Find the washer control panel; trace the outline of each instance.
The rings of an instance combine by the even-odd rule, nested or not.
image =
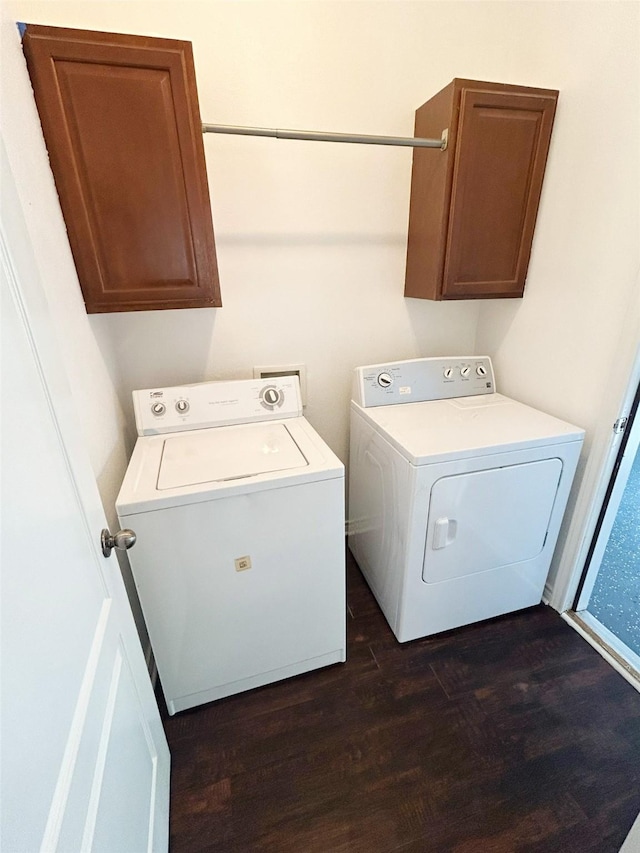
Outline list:
[[[353,393],[353,400],[363,407],[367,407],[445,399],[492,393],[496,391],[491,360],[485,356],[471,356],[469,357],[429,358],[393,362],[356,368]]]
[[[138,390],[133,392],[134,410],[138,435],[149,435],[207,428],[211,427],[301,416],[302,408],[299,380],[296,375],[274,378],[207,382],[185,386]]]

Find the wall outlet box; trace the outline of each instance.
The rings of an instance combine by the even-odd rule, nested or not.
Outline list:
[[[287,365],[253,366],[253,378],[274,378],[293,375],[297,375],[299,379],[303,407],[306,406],[306,365],[302,364],[291,364]]]

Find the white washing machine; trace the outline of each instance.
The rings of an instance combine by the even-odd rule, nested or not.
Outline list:
[[[136,391],[133,396],[139,436],[116,503],[120,523],[136,532],[138,541],[129,556],[169,713],[177,711],[346,659],[345,622],[344,466],[303,417],[297,376],[274,379],[212,382],[188,386]]]
[[[584,435],[584,430],[496,393],[491,360],[486,357],[420,359],[363,367],[356,369],[351,414],[349,497],[349,546],[393,631],[401,643],[540,603]]]

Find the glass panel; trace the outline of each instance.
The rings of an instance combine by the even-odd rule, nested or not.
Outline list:
[[[594,616],[634,652],[640,656],[640,452],[637,452],[612,529],[586,611]]]

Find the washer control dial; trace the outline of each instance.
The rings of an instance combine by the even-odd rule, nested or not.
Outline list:
[[[445,367],[443,371],[443,377],[446,379],[452,379],[454,374],[454,371],[452,367]]]
[[[164,403],[160,402],[156,402],[151,405],[151,410],[154,416],[158,417],[163,415],[166,411],[166,407]]]
[[[470,366],[466,365],[461,368],[460,373],[461,377],[466,378],[468,378],[470,374],[471,370]]]
[[[274,386],[267,386],[260,392],[260,402],[263,407],[271,411],[281,406],[284,402],[284,398],[281,390]]]
[[[190,406],[188,401],[184,399],[179,399],[175,405],[176,411],[180,414],[186,414],[189,410]]]
[[[390,373],[386,372],[381,372],[377,378],[377,382],[380,387],[385,388],[390,387],[393,383],[393,378]]]
[[[487,376],[487,370],[486,368],[483,364],[479,364],[476,368],[476,372],[478,376],[483,377]]]

